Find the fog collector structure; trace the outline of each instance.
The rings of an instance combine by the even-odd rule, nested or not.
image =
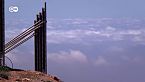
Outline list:
[[[46,37],[47,33],[46,29],[47,25],[46,10],[46,3],[45,1],[45,5],[44,7],[40,13],[36,15],[36,19],[34,21],[34,25],[33,25],[23,32],[17,36],[7,43],[5,45],[5,21],[4,4],[4,0],[0,0],[0,66],[5,66],[5,54],[9,52],[22,44],[34,36],[34,45],[35,61],[34,59],[35,63],[35,70],[38,71],[45,73],[47,73],[47,52],[46,39],[47,41]]]

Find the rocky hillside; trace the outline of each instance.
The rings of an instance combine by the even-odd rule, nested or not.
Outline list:
[[[59,78],[48,74],[40,73],[42,72],[31,71],[27,71],[16,69],[12,69],[8,67],[0,67],[0,82],[62,82]]]

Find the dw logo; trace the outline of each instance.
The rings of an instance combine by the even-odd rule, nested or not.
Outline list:
[[[18,12],[18,10],[19,10],[17,6],[10,6],[9,8],[9,12]]]

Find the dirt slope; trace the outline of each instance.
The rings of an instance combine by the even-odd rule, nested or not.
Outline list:
[[[7,70],[9,71],[6,70],[2,71],[4,70],[1,71],[0,69],[0,82],[62,82],[59,78],[48,74],[40,73],[42,72],[31,71],[17,70]]]

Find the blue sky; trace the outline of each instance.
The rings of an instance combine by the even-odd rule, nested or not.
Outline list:
[[[107,17],[127,17],[138,17],[143,18],[144,16],[145,11],[144,7],[145,7],[144,3],[145,1],[143,0],[45,0],[47,1],[48,17],[57,18],[75,18],[77,17],[82,18]],[[35,13],[39,11],[42,5],[43,0],[6,0],[7,4],[5,5],[7,6],[6,8],[11,5],[15,5],[19,7],[19,13],[15,14],[8,13],[8,10],[6,10],[7,14],[7,15],[11,17],[11,15],[15,17],[30,18],[34,17]]]
[[[144,13],[145,13],[144,6],[144,0],[47,0],[47,14],[48,18],[47,27],[47,34],[48,58],[47,56],[48,62],[48,72],[59,77],[66,82],[144,82],[145,70],[145,25]],[[26,29],[33,24],[33,20],[35,19],[35,15],[40,11],[43,4],[41,0],[6,0],[6,42],[8,41]],[[13,61],[15,68],[19,68],[29,70],[34,70],[34,48],[33,39],[32,39],[22,45],[6,55]],[[19,7],[19,12],[15,13],[10,13],[7,8],[12,5]],[[9,61],[5,62],[10,65]]]

